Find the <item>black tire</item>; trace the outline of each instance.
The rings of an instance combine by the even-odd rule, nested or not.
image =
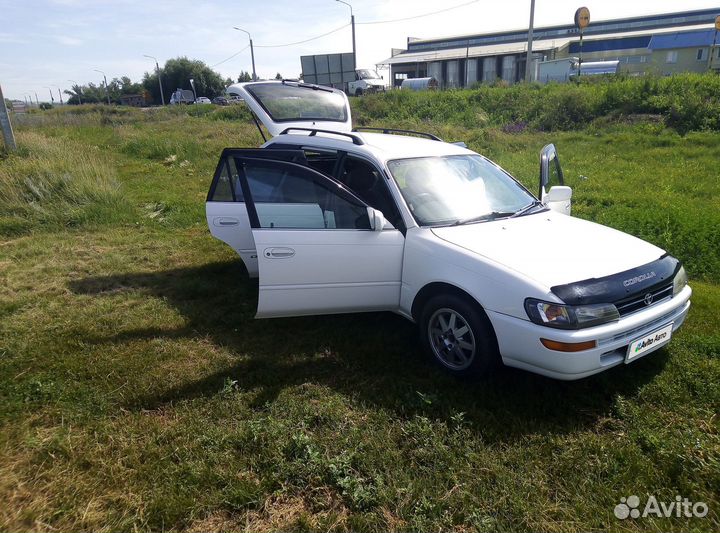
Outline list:
[[[458,376],[477,376],[486,375],[498,366],[501,360],[494,331],[482,308],[475,302],[466,297],[453,294],[440,294],[429,299],[423,308],[418,325],[421,345],[426,354],[436,363],[452,374]]]

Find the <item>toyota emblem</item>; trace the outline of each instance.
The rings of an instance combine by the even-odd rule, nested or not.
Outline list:
[[[653,300],[653,294],[651,293],[647,293],[644,297],[644,301],[646,305],[646,306],[650,306],[652,304]]]

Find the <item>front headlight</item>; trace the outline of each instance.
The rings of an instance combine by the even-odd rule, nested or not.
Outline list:
[[[618,320],[620,317],[616,307],[612,304],[598,304],[574,306],[546,302],[528,297],[525,301],[525,309],[531,321],[537,324],[562,329],[580,329]]]
[[[686,285],[688,284],[688,280],[686,272],[682,265],[679,270],[675,276],[673,280],[673,296],[674,296],[681,292]]]

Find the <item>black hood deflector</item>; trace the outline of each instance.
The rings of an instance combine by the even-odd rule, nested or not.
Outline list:
[[[568,284],[551,287],[551,292],[557,296],[565,303],[571,305],[580,305],[600,303],[613,303],[637,294],[647,293],[671,283],[682,264],[675,258],[666,254],[656,261],[625,271],[600,278],[593,278]]]

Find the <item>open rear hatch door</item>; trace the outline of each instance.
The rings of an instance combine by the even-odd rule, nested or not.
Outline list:
[[[278,135],[288,128],[306,128],[349,133],[352,129],[350,106],[345,92],[328,87],[285,81],[267,81],[235,84],[228,88],[234,94],[239,94],[257,117],[273,137]]]

